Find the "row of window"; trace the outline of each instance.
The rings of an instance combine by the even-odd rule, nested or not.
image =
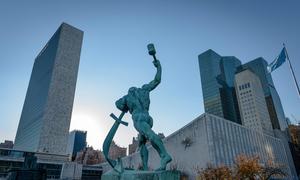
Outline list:
[[[247,102],[252,103],[254,104],[253,102],[253,98],[249,98],[243,97],[242,96],[241,101],[243,104],[244,106],[244,103],[249,103]]]
[[[250,93],[248,94],[248,91],[246,91],[247,93],[240,93],[241,97],[241,99],[250,98],[252,98],[252,94]],[[251,90],[249,91],[251,92]]]
[[[244,90],[242,89],[250,88],[250,83],[249,82],[245,84],[239,86],[239,90]]]
[[[241,96],[246,95],[249,93],[251,93],[251,90],[246,90],[248,91],[242,92],[240,94]]]

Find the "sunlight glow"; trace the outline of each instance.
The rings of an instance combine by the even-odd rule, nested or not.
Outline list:
[[[82,130],[87,131],[87,139],[88,145],[92,146],[97,149],[101,149],[102,143],[105,136],[103,129],[107,128],[105,127],[104,127],[100,120],[98,115],[96,113],[81,111],[78,112],[78,111],[73,113],[70,127],[70,131],[75,130]]]

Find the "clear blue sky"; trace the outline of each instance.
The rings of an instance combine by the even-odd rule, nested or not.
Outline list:
[[[150,41],[156,44],[157,56],[161,61],[163,69],[162,83],[151,95],[151,101],[150,112],[154,120],[154,130],[168,135],[186,124],[204,112],[200,77],[197,56],[208,49],[212,49],[221,55],[233,55],[240,59],[243,63],[261,56],[270,62],[279,54],[283,42],[287,44],[287,49],[295,69],[296,75],[300,81],[300,35],[300,1],[290,0],[216,1],[168,0],[164,1],[158,0],[146,1],[142,0],[130,1],[62,1],[58,0],[44,1],[25,1],[1,0],[0,6],[0,142],[5,139],[14,140],[34,60],[37,55],[62,22],[66,22],[84,31],[84,37],[71,125],[71,129],[80,129],[88,131],[88,143],[97,148],[101,148],[103,140],[113,122],[109,116],[110,112],[119,113],[114,106],[115,100],[124,95],[130,86],[139,86],[153,79],[155,70],[151,62],[152,58],[147,54],[146,46]],[[271,74],[282,101],[286,116],[291,117],[291,113],[300,120],[300,99],[296,92],[287,63]],[[128,128],[120,127],[115,139],[118,144],[126,146],[136,134],[129,116],[125,116],[125,120],[131,124]]]

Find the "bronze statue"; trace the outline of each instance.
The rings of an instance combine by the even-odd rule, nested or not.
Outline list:
[[[155,54],[154,44],[149,44],[148,46],[149,54],[154,57],[153,63],[157,70],[154,80],[147,84],[144,84],[141,88],[133,87],[129,88],[128,94],[116,101],[116,107],[123,112],[121,114],[118,119],[114,114],[111,114],[111,117],[116,120],[114,125],[107,136],[105,141],[103,145],[103,151],[106,158],[111,166],[118,171],[123,171],[119,168],[116,168],[118,162],[110,159],[108,157],[109,146],[114,135],[120,123],[127,126],[127,123],[121,120],[125,113],[128,112],[132,115],[132,117],[135,129],[139,132],[139,143],[140,153],[144,170],[148,170],[148,151],[146,147],[146,141],[149,140],[154,148],[158,153],[161,159],[160,166],[157,170],[165,170],[167,165],[172,159],[170,155],[167,152],[160,137],[151,129],[153,125],[153,118],[149,115],[150,97],[150,92],[156,88],[160,84],[162,71],[160,61],[156,59]]]

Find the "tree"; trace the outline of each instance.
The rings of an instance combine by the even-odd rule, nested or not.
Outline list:
[[[253,156],[251,157],[243,155],[240,155],[236,157],[234,165],[235,177],[238,179],[245,179],[254,180],[258,178],[263,169],[260,163],[259,162],[259,157],[257,156]]]
[[[281,169],[285,168],[284,167],[284,166],[277,164],[273,163],[272,161],[268,161],[267,166],[264,167],[262,172],[261,175],[261,179],[271,179],[271,177],[273,177],[282,178],[287,176],[287,173]]]
[[[199,169],[197,170],[199,175],[197,178],[197,179],[202,180],[222,180],[226,179],[229,180],[233,179],[232,172],[232,170],[228,167],[224,165],[222,165],[215,167],[211,165],[208,165],[207,168],[203,169]]]
[[[234,165],[230,167],[224,165],[216,166],[209,165],[204,169],[196,169],[197,171],[198,177],[196,177],[200,180],[221,180],[225,179],[230,180],[234,179],[251,180],[261,179],[262,180],[267,180],[271,178],[272,177],[280,178],[281,177],[285,177],[288,175],[282,170],[283,168],[284,167],[270,161],[269,161],[265,164],[260,163],[260,158],[257,156],[252,156],[240,155],[235,158]]]

